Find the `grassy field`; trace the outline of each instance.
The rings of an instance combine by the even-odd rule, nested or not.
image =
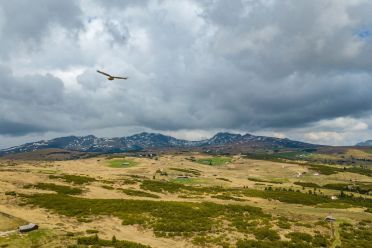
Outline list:
[[[66,247],[69,245],[73,244],[73,239],[67,236],[62,233],[49,230],[43,229],[28,233],[24,235],[20,235],[17,233],[9,235],[10,236],[0,237],[0,247],[14,248],[27,247]]]
[[[7,214],[0,217],[0,247],[83,247],[94,246],[116,247],[120,244],[124,247],[306,247],[330,247],[335,243],[347,248],[352,244],[364,245],[363,237],[371,236],[372,208],[372,198],[370,194],[372,179],[367,168],[327,164],[313,164],[265,160],[248,159],[244,156],[226,157],[217,156],[213,157],[194,153],[191,160],[189,155],[162,155],[157,160],[145,158],[109,158],[103,157],[66,161],[3,162],[0,171],[0,211]],[[21,236],[17,233],[6,233],[1,237],[1,232],[12,230],[18,226],[30,222],[39,224],[41,230]],[[337,240],[332,239],[329,224],[323,220],[330,213],[336,218],[335,229]],[[292,153],[284,156],[298,156]],[[126,168],[121,170],[112,168]]]
[[[3,231],[13,230],[17,228],[17,227],[26,223],[25,221],[18,218],[16,218],[10,215],[6,214],[0,212],[0,232]]]
[[[112,159],[108,161],[109,166],[113,168],[127,168],[132,167],[137,165],[137,162],[134,161],[129,159]]]

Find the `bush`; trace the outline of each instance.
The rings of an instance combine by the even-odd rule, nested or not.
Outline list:
[[[246,201],[245,200],[240,198],[234,197],[227,195],[216,195],[211,197],[213,198],[225,200],[242,201]]]
[[[178,168],[170,168],[170,170],[178,171],[181,172],[196,175],[194,176],[199,176],[201,175],[201,171],[195,169],[191,169],[190,167],[190,169]]]
[[[54,191],[60,194],[77,195],[82,193],[82,189],[78,188],[68,187],[70,186],[59,185],[48,183],[39,183],[35,185],[33,185],[33,186],[38,189]]]
[[[317,184],[309,182],[294,182],[295,185],[299,185],[303,187],[317,188],[321,188],[322,187]]]
[[[277,224],[278,226],[279,227],[283,229],[290,229],[291,225],[291,224],[286,221],[280,220],[279,220]]]
[[[275,181],[271,180],[267,180],[255,178],[249,177],[248,180],[256,182],[272,183],[275,184],[282,184],[282,182]]]
[[[261,240],[267,240],[265,239],[272,241],[279,240],[280,238],[280,237],[276,231],[266,228],[259,228],[254,230],[253,233],[254,234],[256,239]]]
[[[134,200],[120,199],[90,199],[80,198],[59,194],[34,194],[36,195],[25,196],[28,203],[56,211],[57,213],[68,216],[73,216],[84,219],[89,216],[106,215],[112,215],[121,218],[124,224],[141,224],[154,230],[160,232],[176,232],[180,233],[191,232],[202,232],[212,230],[221,219],[230,220],[244,216],[252,219],[266,217],[260,208],[250,206],[232,205],[224,205],[207,202],[203,203],[160,201]]]
[[[236,248],[313,248],[313,247],[307,244],[297,244],[292,242],[284,241],[264,241],[258,240],[260,241],[252,240],[239,240],[236,244]]]
[[[291,239],[293,241],[299,241],[312,242],[312,236],[306,233],[298,232],[292,232],[288,234],[287,233],[286,237]]]
[[[95,181],[96,181],[96,179],[89,177],[85,176],[73,175],[59,175],[61,176],[50,175],[49,178],[52,179],[61,179],[65,181],[66,182],[75,184],[80,185],[88,183]]]
[[[8,191],[4,193],[6,194],[5,195],[11,196],[15,196],[18,194],[14,191]]]
[[[369,247],[372,241],[372,226],[370,223],[366,223],[362,225],[359,224],[354,226],[350,224],[345,223],[340,225],[340,238],[342,243],[342,247],[345,248]]]
[[[90,245],[99,247],[103,246],[107,247],[124,248],[150,248],[150,246],[148,246],[133,242],[129,241],[121,240],[117,240],[117,239],[113,237],[112,240],[107,240],[101,239],[96,235],[94,236],[86,237],[82,237],[78,238],[77,243],[79,245]]]
[[[154,194],[142,191],[130,189],[122,189],[120,190],[126,194],[126,195],[135,196],[143,197],[156,198],[160,198],[159,196]]]
[[[232,160],[232,158],[228,157],[211,157],[213,158],[209,158],[199,159],[195,161],[198,163],[199,163],[207,165],[217,166],[226,164],[231,162]]]

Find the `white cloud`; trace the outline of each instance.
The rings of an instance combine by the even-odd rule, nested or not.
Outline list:
[[[321,144],[327,144],[331,143],[336,145],[340,142],[343,141],[344,137],[342,134],[335,132],[311,132],[309,133],[305,133],[305,138],[314,143]]]

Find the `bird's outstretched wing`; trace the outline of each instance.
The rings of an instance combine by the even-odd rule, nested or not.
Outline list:
[[[113,77],[112,76],[104,72],[97,70],[97,72],[107,76],[109,77]]]
[[[113,77],[113,78],[118,79],[124,79],[125,80],[129,78],[127,77],[115,77],[117,76]]]

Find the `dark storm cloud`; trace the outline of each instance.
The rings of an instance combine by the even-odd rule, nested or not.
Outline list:
[[[17,45],[23,44],[23,46],[27,45],[29,49],[36,47],[43,37],[47,35],[48,31],[55,26],[59,25],[69,28],[71,31],[82,26],[81,25],[79,17],[81,12],[77,1],[71,0],[58,1],[40,0],[31,1],[23,0],[19,0],[15,1],[2,1],[0,5],[0,18],[1,42],[0,55],[11,55],[17,53]]]
[[[372,3],[360,0],[345,0],[221,1],[96,1],[9,1],[0,3],[0,33],[3,38],[0,50],[1,109],[3,123],[21,123],[35,128],[20,127],[15,130],[2,128],[2,133],[15,134],[33,132],[38,130],[67,132],[107,128],[136,126],[159,130],[228,129],[255,130],[303,128],[329,130],[331,126],[342,122],[366,128],[372,107],[372,60],[368,57],[372,52],[372,45],[366,31],[372,29]],[[102,69],[114,74],[130,75],[127,81],[106,81],[104,77],[96,73],[94,69]],[[334,118],[337,122],[327,122],[327,126],[313,124]],[[17,9],[28,9],[27,13],[17,14]],[[363,120],[361,124],[352,118]],[[22,71],[23,75],[17,75],[18,70]],[[326,137],[336,137],[326,133]],[[313,134],[308,137],[321,137]]]
[[[45,132],[45,129],[41,128],[42,127],[35,126],[30,124],[13,122],[6,120],[0,119],[0,135],[4,135],[19,136],[24,135],[30,133],[41,132]]]
[[[0,66],[0,110],[1,114],[0,123],[0,134],[11,135],[21,135],[33,132],[43,132],[58,129],[58,125],[54,127],[51,116],[54,115],[58,116],[57,112],[61,110],[60,104],[64,102],[63,89],[63,85],[62,81],[50,75],[39,75],[18,77],[13,75],[12,71]]]

